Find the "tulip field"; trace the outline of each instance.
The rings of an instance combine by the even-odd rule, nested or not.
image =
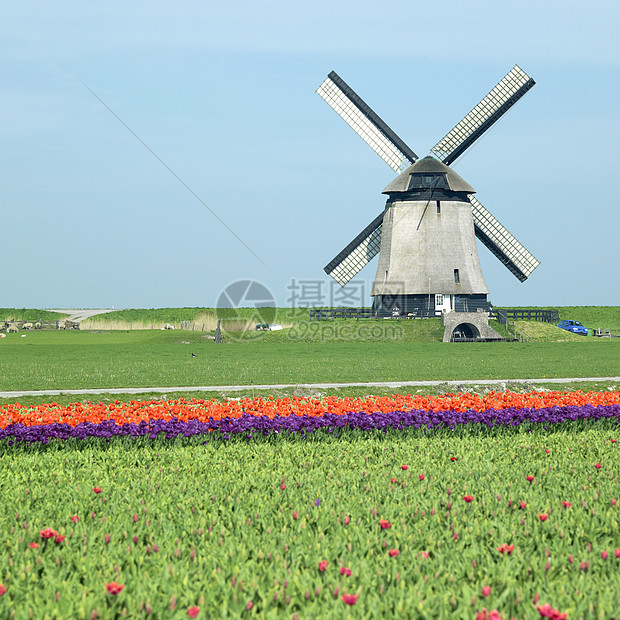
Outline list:
[[[613,618],[620,608],[620,468],[619,447],[620,391],[460,394],[350,398],[248,398],[225,401],[181,400],[0,406],[0,618],[471,618]]]

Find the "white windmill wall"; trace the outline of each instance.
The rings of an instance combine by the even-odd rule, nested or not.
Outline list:
[[[471,207],[468,202],[456,201],[440,201],[439,213],[436,200],[409,201],[388,201],[384,217],[379,262],[371,295],[456,295],[489,294],[482,272],[477,250]],[[458,269],[458,283],[455,279],[455,269]]]

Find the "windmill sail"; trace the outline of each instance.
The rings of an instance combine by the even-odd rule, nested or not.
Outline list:
[[[495,255],[506,268],[522,282],[527,279],[540,263],[480,202],[475,197],[470,195],[469,197],[472,209],[476,237]]]
[[[382,211],[381,214],[376,218],[343,249],[323,270],[342,286],[344,286],[366,265],[379,253],[381,242],[382,225],[384,214]]]
[[[416,161],[418,157],[390,128],[340,77],[333,70],[316,91],[364,141],[395,171],[399,172]]]
[[[501,81],[445,136],[432,148],[431,152],[447,165],[452,163],[474,142],[485,132],[530,89],[535,85],[535,81],[517,66],[516,64]]]

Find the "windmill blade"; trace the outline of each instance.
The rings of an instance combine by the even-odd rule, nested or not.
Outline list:
[[[531,88],[535,85],[535,81],[517,66],[516,64],[501,81],[444,137],[430,150],[445,164],[450,166],[466,149],[486,131]]]
[[[478,238],[507,268],[514,275],[522,282],[527,279],[540,263],[479,201],[475,197],[469,195],[474,223],[475,233]]]
[[[383,219],[384,213],[382,213],[376,218],[343,249],[323,270],[343,287],[367,264],[379,253],[380,248]]]
[[[415,162],[419,158],[391,129],[341,78],[332,70],[316,91],[361,138],[395,171],[399,172]]]

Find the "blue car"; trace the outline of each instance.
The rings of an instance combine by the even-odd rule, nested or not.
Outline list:
[[[578,334],[587,336],[588,332],[587,328],[583,326],[583,324],[577,321],[571,320],[563,320],[558,323],[558,327],[565,330]]]

